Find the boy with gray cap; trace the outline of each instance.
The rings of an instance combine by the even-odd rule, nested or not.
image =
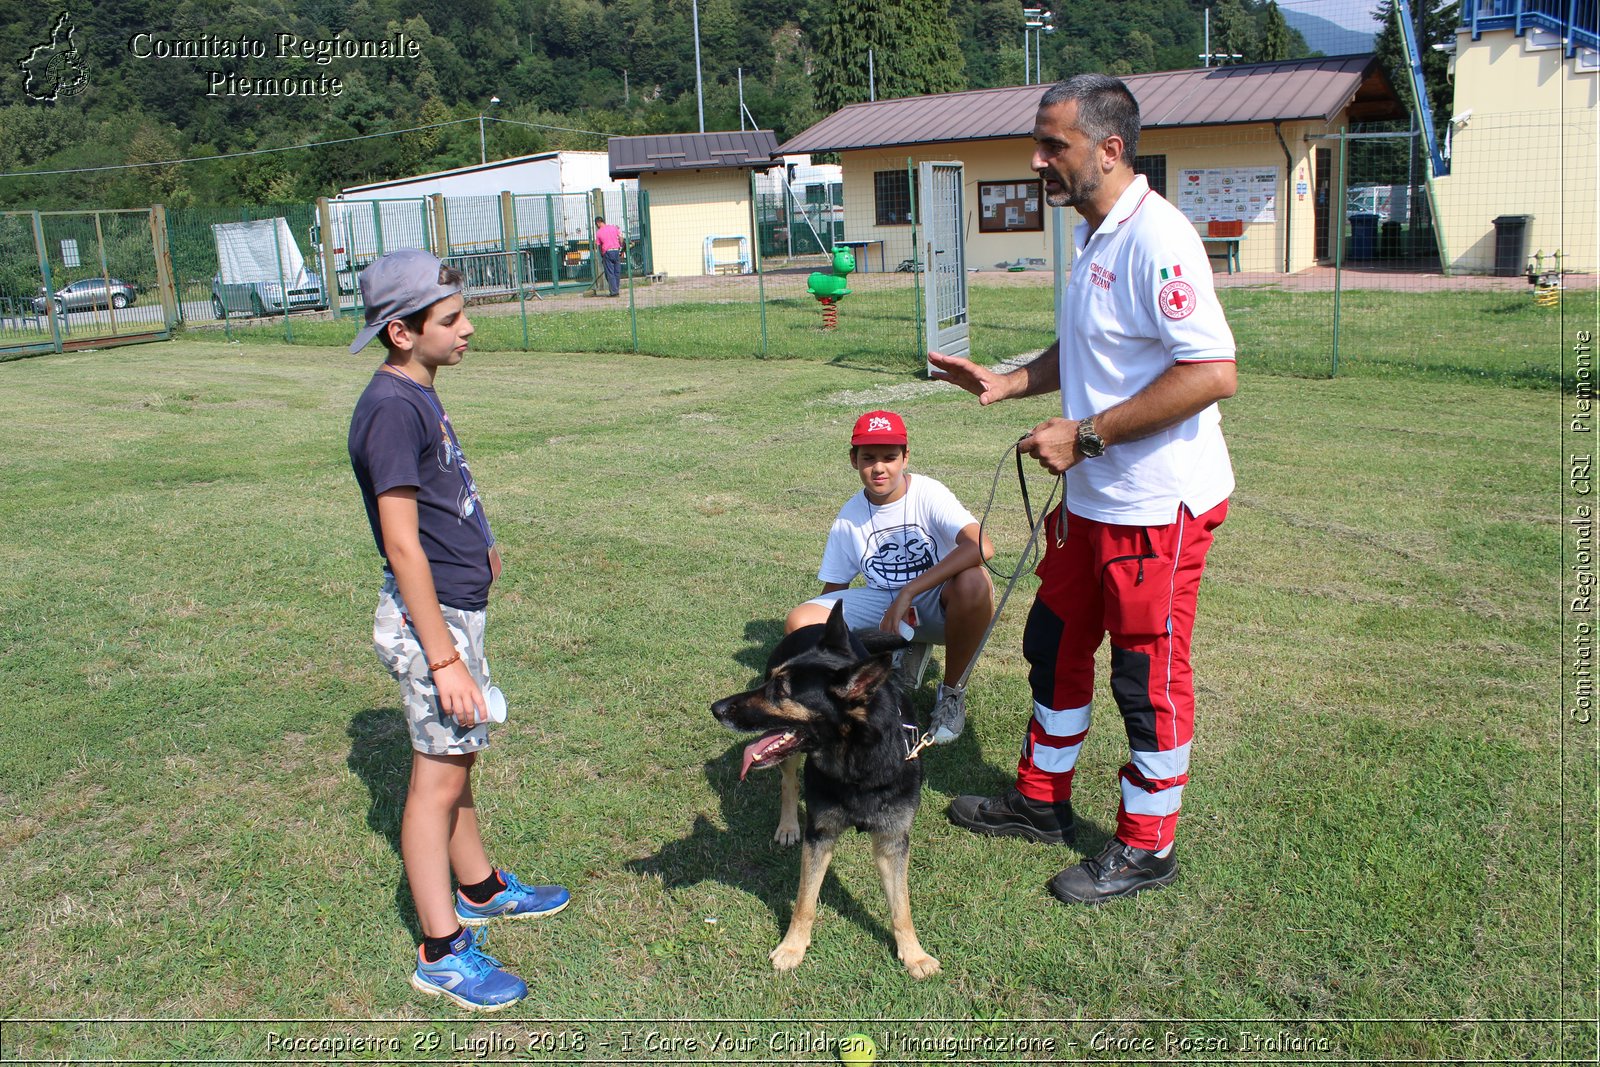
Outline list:
[[[360,276],[366,323],[349,350],[356,354],[376,337],[388,353],[355,406],[348,438],[349,454],[378,550],[385,560],[384,581],[375,619],[374,640],[379,657],[399,682],[413,748],[413,761],[401,829],[402,858],[423,935],[411,984],[424,993],[444,996],[469,1010],[496,1011],[525,997],[526,983],[481,951],[482,935],[473,931],[493,919],[551,915],[568,905],[569,894],[561,885],[525,886],[512,873],[490,865],[479,834],[470,776],[477,752],[487,746],[489,669],[483,646],[488,588],[500,571],[499,556],[472,473],[433,385],[438,369],[461,362],[474,330],[464,310],[461,273],[423,250],[403,250],[377,259]],[[451,894],[452,869],[461,886]]]

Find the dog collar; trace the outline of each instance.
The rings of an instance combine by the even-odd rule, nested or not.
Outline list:
[[[933,732],[919,735],[917,725],[910,723],[902,723],[903,734],[902,740],[906,750],[904,761],[910,761],[919,758],[922,751],[933,744]]]

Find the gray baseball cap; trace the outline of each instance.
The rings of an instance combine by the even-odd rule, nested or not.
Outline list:
[[[411,315],[461,291],[460,285],[445,285],[438,283],[442,262],[430,252],[417,249],[404,249],[381,256],[360,273],[359,280],[365,311],[365,325],[349,347],[352,354],[358,353],[392,321]]]

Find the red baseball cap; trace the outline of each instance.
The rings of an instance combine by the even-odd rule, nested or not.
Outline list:
[[[908,436],[905,424],[900,415],[890,411],[878,410],[866,413],[857,420],[854,427],[851,442],[852,446],[879,444],[908,446]]]

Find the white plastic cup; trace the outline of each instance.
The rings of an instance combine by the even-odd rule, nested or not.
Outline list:
[[[504,693],[498,686],[490,685],[484,691],[484,695],[488,713],[488,721],[493,723],[500,724],[507,721],[508,713],[507,703]]]

